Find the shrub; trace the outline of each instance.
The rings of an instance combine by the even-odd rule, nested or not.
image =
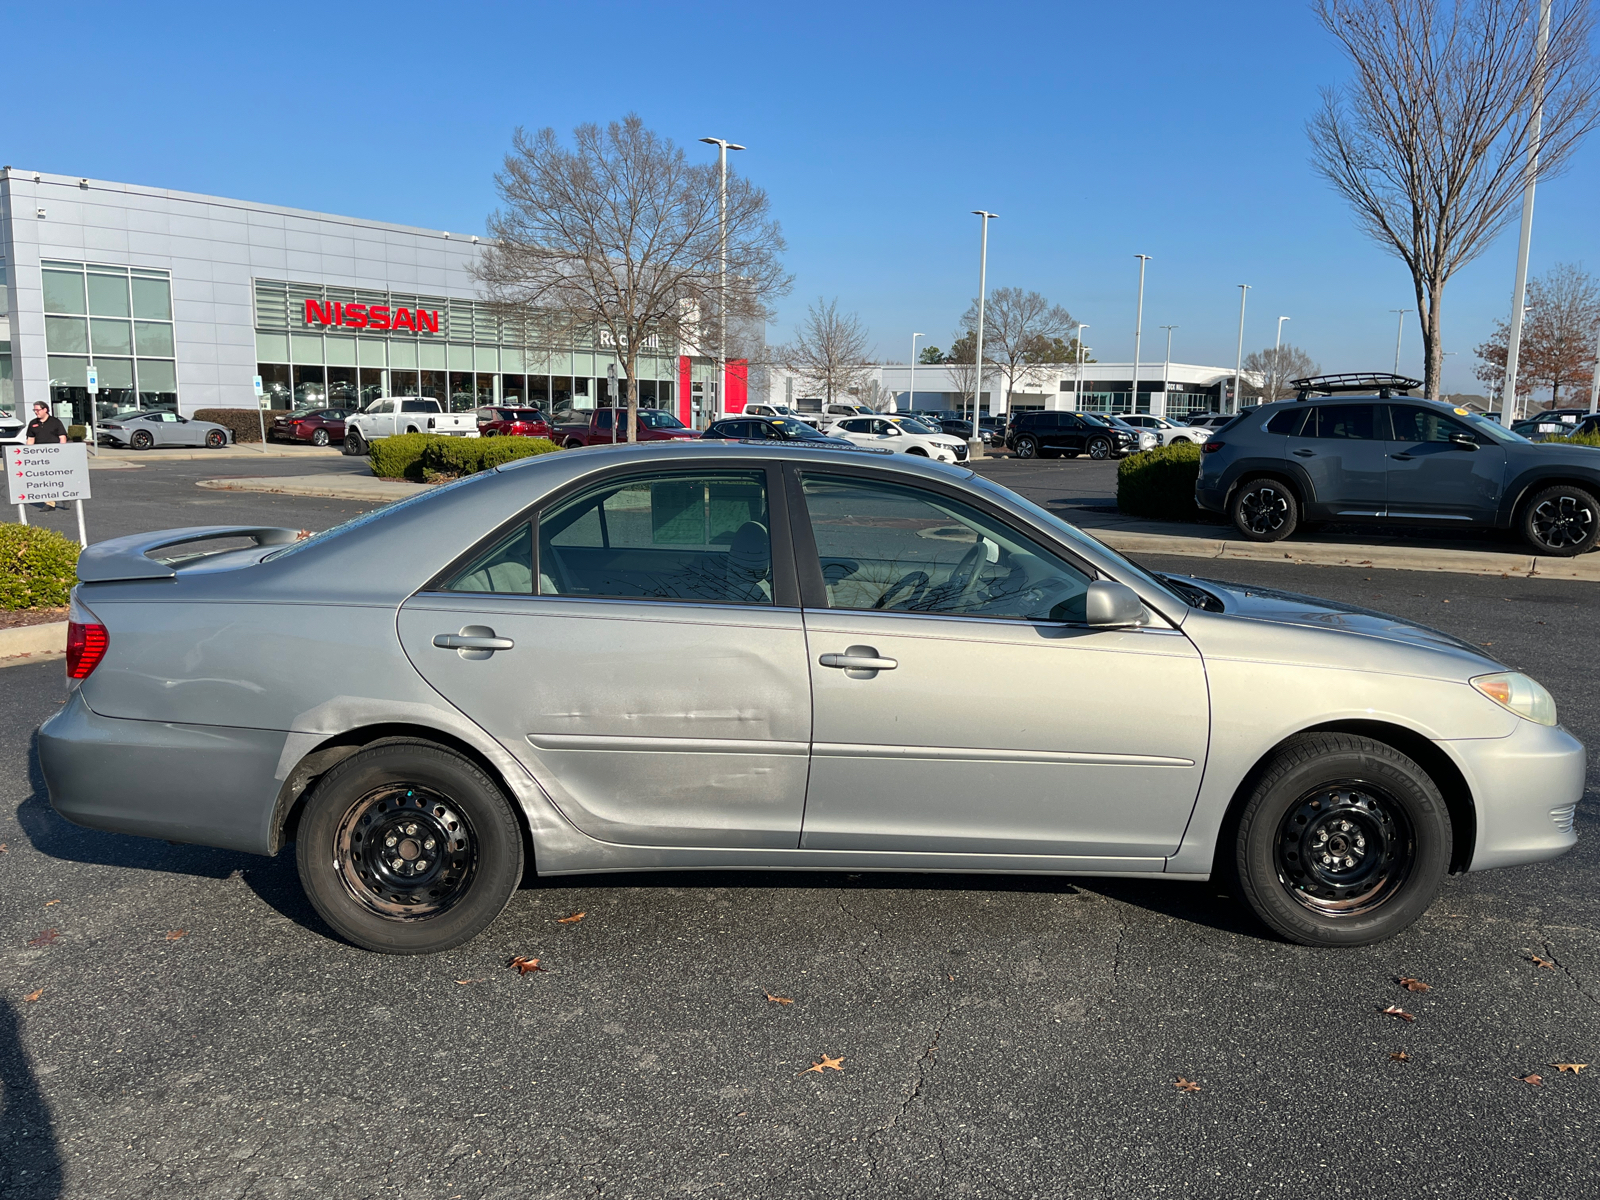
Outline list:
[[[70,591],[76,582],[75,564],[81,548],[76,541],[47,528],[6,523],[0,525],[0,610],[67,606]]]
[[[1178,441],[1166,446],[1130,455],[1119,463],[1117,501],[1120,510],[1131,515],[1168,520],[1198,520],[1200,514],[1193,497],[1202,451],[1200,445],[1187,441]]]
[[[87,440],[88,436],[88,426],[79,424],[74,424],[69,426],[67,431],[69,440],[73,442],[83,442]]]
[[[1600,431],[1592,431],[1594,432],[1578,433],[1554,440],[1560,443],[1567,444],[1584,445],[1594,447],[1600,447]]]
[[[234,443],[257,442],[262,441],[261,428],[263,418],[270,427],[272,415],[245,408],[197,409],[192,415],[193,419],[222,425],[232,431]]]
[[[400,478],[422,481],[434,475],[460,476],[499,466],[505,463],[558,450],[554,442],[541,438],[505,437],[471,439],[432,434],[402,434],[379,439],[369,444],[373,474],[383,478]]]

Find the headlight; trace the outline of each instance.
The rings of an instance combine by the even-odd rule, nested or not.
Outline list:
[[[1557,710],[1552,696],[1540,683],[1521,673],[1507,672],[1476,677],[1470,680],[1471,685],[1482,694],[1513,713],[1540,724],[1554,726],[1557,722]]]

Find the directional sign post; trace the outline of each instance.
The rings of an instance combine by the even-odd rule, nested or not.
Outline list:
[[[86,388],[88,395],[89,419],[89,453],[97,455],[96,410],[97,406],[98,384],[97,368],[91,362],[87,369],[87,377]]]
[[[83,546],[87,545],[82,502],[91,496],[86,449],[80,442],[30,445],[5,445],[4,458],[8,501],[16,505],[22,520],[26,524],[25,504],[76,502],[80,541]]]
[[[263,382],[261,375],[254,375],[253,380],[254,390],[258,405],[258,418],[261,429],[261,453],[266,454],[266,437],[264,419],[264,414],[267,403],[264,392]]]

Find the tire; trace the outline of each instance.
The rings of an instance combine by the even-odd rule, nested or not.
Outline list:
[[[584,444],[576,438],[570,438],[565,441],[563,448],[570,449],[581,448]]]
[[[1241,895],[1262,922],[1279,935],[1304,945],[1335,948],[1367,945],[1394,936],[1412,924],[1436,898],[1452,853],[1452,825],[1445,801],[1429,775],[1409,757],[1382,742],[1344,733],[1301,734],[1285,743],[1270,762],[1241,810],[1231,857]]]
[[[1236,529],[1244,539],[1259,542],[1271,542],[1284,539],[1294,532],[1299,522],[1298,502],[1286,485],[1276,479],[1256,478],[1240,483],[1229,503],[1229,515]]]
[[[130,448],[143,451],[152,449],[154,445],[154,439],[152,434],[144,430],[136,430],[129,439]]]
[[[1564,484],[1545,488],[1531,496],[1523,505],[1520,521],[1521,536],[1538,554],[1562,557],[1572,557],[1592,549],[1600,537],[1600,505],[1593,494],[1584,488]]]
[[[360,456],[367,454],[367,445],[359,429],[351,428],[347,430],[342,450],[345,455]]]
[[[1113,447],[1109,440],[1097,437],[1088,442],[1086,449],[1089,457],[1095,460],[1107,460],[1113,456]]]
[[[1036,439],[1030,436],[1023,436],[1016,439],[1015,452],[1017,457],[1023,459],[1032,459],[1038,457],[1040,448]]]
[[[329,433],[325,428],[319,428],[314,430],[310,439],[313,446],[320,447],[325,447],[329,445],[331,440]]]
[[[296,859],[302,886],[315,909],[338,934],[363,949],[402,955],[437,953],[458,946],[479,934],[502,913],[523,876],[523,833],[504,794],[480,768],[462,757],[426,741],[397,739],[371,746],[342,761],[317,783],[300,818],[296,838]]]
[[[225,432],[218,430],[212,430],[207,432],[205,439],[205,445],[211,449],[224,448],[227,444],[227,436]]]

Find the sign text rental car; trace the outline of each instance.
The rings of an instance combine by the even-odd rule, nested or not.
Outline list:
[[[8,504],[64,502],[89,498],[90,494],[86,447],[80,443],[9,445],[4,447]]]

